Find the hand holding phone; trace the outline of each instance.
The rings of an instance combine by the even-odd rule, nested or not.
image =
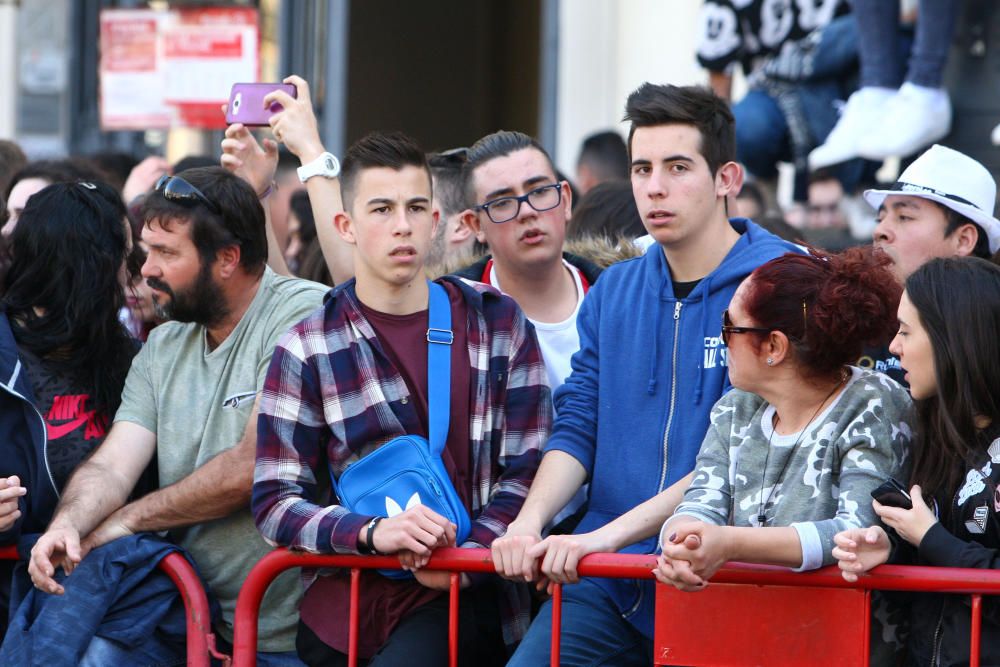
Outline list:
[[[871,496],[880,503],[887,506],[901,508],[909,510],[913,508],[912,500],[907,490],[899,482],[892,478],[888,478],[885,482],[871,492]]]
[[[271,116],[283,110],[282,105],[275,102],[265,106],[264,101],[266,96],[276,90],[282,90],[294,99],[298,95],[295,85],[282,83],[235,83],[232,88],[226,113],[226,120],[227,124],[241,123],[246,126],[256,127],[268,126]]]

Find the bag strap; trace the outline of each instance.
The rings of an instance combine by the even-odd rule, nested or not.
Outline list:
[[[446,289],[438,284],[428,280],[429,296],[429,311],[427,337],[428,349],[428,402],[429,442],[432,455],[441,456],[445,446],[450,420],[450,375],[451,346],[454,340],[452,328],[450,302]]]

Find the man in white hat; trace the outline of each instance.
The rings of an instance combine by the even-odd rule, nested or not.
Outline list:
[[[991,174],[981,163],[962,153],[940,145],[934,145],[913,162],[889,189],[864,191],[864,198],[877,212],[878,223],[873,234],[875,246],[891,257],[893,272],[901,283],[922,264],[936,257],[976,256],[988,258],[1000,248],[1000,221],[993,216],[996,197],[996,184]],[[877,350],[867,350],[858,365],[884,372],[905,385],[898,360],[884,347]]]

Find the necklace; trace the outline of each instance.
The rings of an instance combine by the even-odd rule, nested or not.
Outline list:
[[[816,409],[807,423],[802,429],[786,457],[778,476],[766,499],[763,496],[764,487],[766,482],[766,472],[771,448],[771,444],[777,425],[778,415],[775,411],[775,421],[768,439],[768,446],[763,467],[760,494],[761,501],[758,510],[757,521],[758,527],[766,526],[767,519],[765,510],[784,476],[788,466],[804,436],[815,419],[826,404],[842,385],[851,377],[845,370],[837,384],[833,387]]]

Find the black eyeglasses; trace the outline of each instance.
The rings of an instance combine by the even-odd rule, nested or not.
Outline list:
[[[555,183],[537,188],[521,196],[515,196],[501,197],[487,202],[472,209],[478,211],[485,211],[491,221],[498,224],[513,220],[519,213],[521,204],[526,202],[533,209],[537,212],[542,212],[553,209],[560,204],[562,183]]]
[[[215,214],[220,215],[221,211],[217,205],[209,199],[196,187],[181,177],[164,174],[156,183],[154,190],[162,193],[165,199],[190,206],[200,203],[204,205]]]
[[[761,327],[748,327],[734,326],[730,318],[728,309],[723,311],[721,332],[723,343],[728,347],[731,334],[741,334],[754,332],[757,333],[770,333],[774,329]]]

